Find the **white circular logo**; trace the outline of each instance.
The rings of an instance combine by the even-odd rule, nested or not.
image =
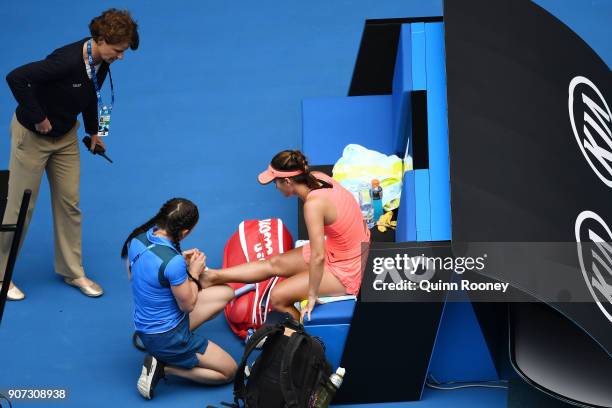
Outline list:
[[[612,280],[612,248],[609,243],[612,242],[612,232],[608,226],[600,216],[591,211],[582,211],[576,219],[575,228],[576,241],[578,244],[578,256],[582,272],[588,288],[593,298],[602,312],[611,323],[612,321],[612,285],[605,280]],[[588,245],[583,249],[581,243],[601,243],[601,245]],[[585,264],[585,259],[591,260],[589,268],[589,263]],[[596,248],[600,253],[595,252]]]
[[[569,87],[568,107],[570,119],[574,135],[582,153],[592,169],[603,183],[612,188],[612,115],[609,107],[601,92],[590,80],[582,76],[577,76],[571,80]]]

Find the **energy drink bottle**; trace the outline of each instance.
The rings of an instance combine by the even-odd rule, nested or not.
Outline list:
[[[373,179],[371,182],[371,186],[372,204],[374,212],[374,222],[376,223],[384,213],[382,202],[382,196],[383,192],[382,188],[378,179]]]

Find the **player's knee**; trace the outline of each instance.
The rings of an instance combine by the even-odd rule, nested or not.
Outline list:
[[[268,264],[270,274],[274,276],[283,276],[283,263],[281,258],[279,255],[275,255],[270,258],[270,259],[266,261]]]
[[[291,300],[285,293],[272,291],[270,299],[270,303],[273,309],[280,311],[286,311],[287,307],[291,306]]]
[[[226,303],[230,301],[234,298],[235,294],[234,289],[227,285],[219,285],[221,286],[220,291],[221,291],[221,295],[220,296],[222,301]]]
[[[229,383],[233,381],[236,373],[237,371],[237,365],[236,363],[232,358],[231,361],[226,364],[222,371],[222,373],[224,377],[224,382]]]

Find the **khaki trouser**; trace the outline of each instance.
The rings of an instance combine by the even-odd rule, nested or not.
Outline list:
[[[11,146],[8,200],[3,224],[16,224],[24,190],[29,188],[32,192],[22,237],[23,243],[33,212],[38,194],[43,171],[47,174],[51,195],[54,229],[54,266],[56,273],[64,277],[75,278],[84,276],[82,261],[82,251],[81,211],[79,207],[80,194],[79,190],[80,176],[80,155],[77,135],[78,123],[66,134],[58,138],[39,135],[23,127],[13,115],[10,129],[11,135]],[[0,233],[0,279],[4,275],[13,233]],[[20,253],[19,257],[36,256],[36,254]]]

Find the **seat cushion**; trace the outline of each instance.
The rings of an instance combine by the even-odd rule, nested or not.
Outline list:
[[[349,324],[351,321],[356,301],[352,299],[346,300],[321,304],[317,305],[313,310],[310,321],[306,318],[304,322],[305,326],[337,324]]]

